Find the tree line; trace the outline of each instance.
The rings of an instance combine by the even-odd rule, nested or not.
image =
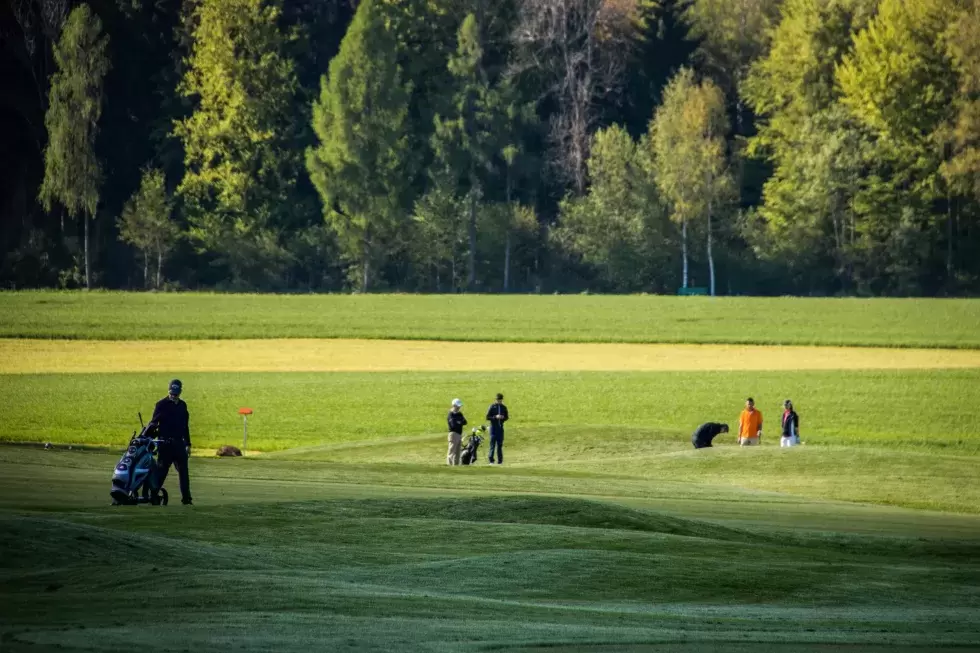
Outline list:
[[[697,287],[714,294],[970,295],[980,291],[980,0],[216,0],[13,0],[0,18],[8,93],[0,143],[12,156],[2,170],[0,283],[7,287],[202,288],[287,291],[668,292]]]

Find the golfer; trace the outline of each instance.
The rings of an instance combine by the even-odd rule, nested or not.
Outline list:
[[[463,403],[459,398],[453,399],[451,409],[448,414],[447,420],[449,432],[448,435],[448,442],[447,465],[461,465],[461,451],[462,429],[468,423],[461,410]]]
[[[759,445],[761,440],[763,424],[763,418],[762,413],[755,408],[754,400],[751,397],[746,400],[745,408],[742,412],[739,418],[739,423],[738,442],[740,446],[752,446]]]
[[[791,447],[799,444],[799,415],[795,412],[791,400],[788,399],[784,401],[784,412],[782,418],[782,434],[780,442],[780,447]]]
[[[180,397],[182,390],[181,380],[175,379],[170,382],[168,396],[157,402],[150,424],[156,425],[161,442],[157,463],[157,488],[162,487],[172,464],[179,474],[179,482],[183,505],[192,505],[192,499],[189,486],[188,461],[191,450],[191,442],[189,430],[189,412],[186,404]],[[152,491],[151,502],[158,505],[160,501],[157,490]]]
[[[486,418],[490,423],[489,463],[494,465],[494,456],[495,450],[497,455],[497,464],[503,464],[504,423],[509,419],[508,411],[507,407],[503,404],[503,394],[497,392],[495,402],[491,404],[487,411]]]
[[[720,434],[729,432],[729,428],[728,424],[714,423],[709,422],[701,425],[692,435],[691,441],[695,449],[712,447],[712,442],[715,437]]]

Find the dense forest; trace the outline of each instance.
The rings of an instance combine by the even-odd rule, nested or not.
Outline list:
[[[0,151],[0,286],[305,291],[510,292],[676,292],[683,287],[725,294],[883,295],[975,295],[980,293],[980,0],[89,0],[5,0],[0,9]]]

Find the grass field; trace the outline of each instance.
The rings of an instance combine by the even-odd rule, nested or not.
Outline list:
[[[772,426],[766,429],[774,441],[783,398],[793,398],[802,417],[801,431],[809,445],[868,445],[977,454],[980,442],[976,427],[977,407],[980,403],[980,370],[929,371],[803,372],[523,373],[451,374],[443,373],[200,373],[181,376],[191,411],[194,442],[203,449],[241,441],[240,406],[256,410],[250,421],[249,443],[255,450],[268,451],[327,444],[351,444],[400,437],[442,434],[449,400],[458,395],[465,400],[464,412],[473,424],[479,424],[495,392],[504,391],[516,425],[512,444],[516,455],[523,443],[532,441],[556,454],[562,450],[565,430],[575,427],[623,429],[623,434],[607,444],[610,450],[621,450],[642,435],[649,446],[687,449],[693,428],[707,420],[735,423],[745,396],[752,395]],[[4,410],[0,412],[0,440],[118,445],[133,428],[140,410],[146,419],[155,401],[165,394],[169,373],[148,374],[0,375],[0,396],[4,396]],[[420,456],[438,461],[442,452],[425,449]]]
[[[601,297],[309,297],[18,293],[1,295],[0,347],[0,651],[242,651],[771,652],[980,650],[980,363],[979,302]],[[109,474],[142,410],[145,418],[173,375],[184,380],[197,456],[190,461],[195,506],[178,505],[176,477],[166,482],[176,503],[166,507],[108,508]],[[444,415],[451,397],[461,396],[471,423],[477,423],[496,391],[505,392],[511,412],[505,466],[445,467]],[[689,433],[704,420],[735,422],[745,396],[753,395],[767,419],[763,447],[743,450],[723,435],[712,450],[692,450]],[[776,424],[787,395],[802,414],[803,447],[779,449]],[[676,340],[688,342],[901,345],[904,349],[638,345]],[[217,459],[209,455],[218,444],[240,444],[239,406],[253,407],[246,459]],[[10,442],[55,442],[50,450]],[[298,335],[359,340],[299,340]]]
[[[18,292],[0,294],[0,337],[131,340],[136,339],[349,338],[476,341],[717,343],[809,345],[858,345],[900,347],[980,348],[980,300],[882,299],[729,298],[640,296],[427,296],[395,295],[275,296],[265,295]]]
[[[205,650],[514,651],[828,651],[844,644],[850,650],[893,651],[962,650],[980,647],[976,611],[980,604],[980,518],[796,499],[782,495],[611,475],[561,476],[550,494],[539,490],[554,480],[547,472],[504,468],[447,469],[413,466],[294,464],[261,459],[194,461],[201,506],[109,510],[101,506],[112,456],[9,448],[0,449],[0,588],[6,607],[0,615],[4,651],[149,649],[163,651]],[[38,487],[60,487],[57,493],[37,492]]]

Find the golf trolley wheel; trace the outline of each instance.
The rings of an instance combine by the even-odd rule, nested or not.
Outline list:
[[[164,488],[160,488],[161,501],[161,505],[168,506],[169,496],[167,490]]]

